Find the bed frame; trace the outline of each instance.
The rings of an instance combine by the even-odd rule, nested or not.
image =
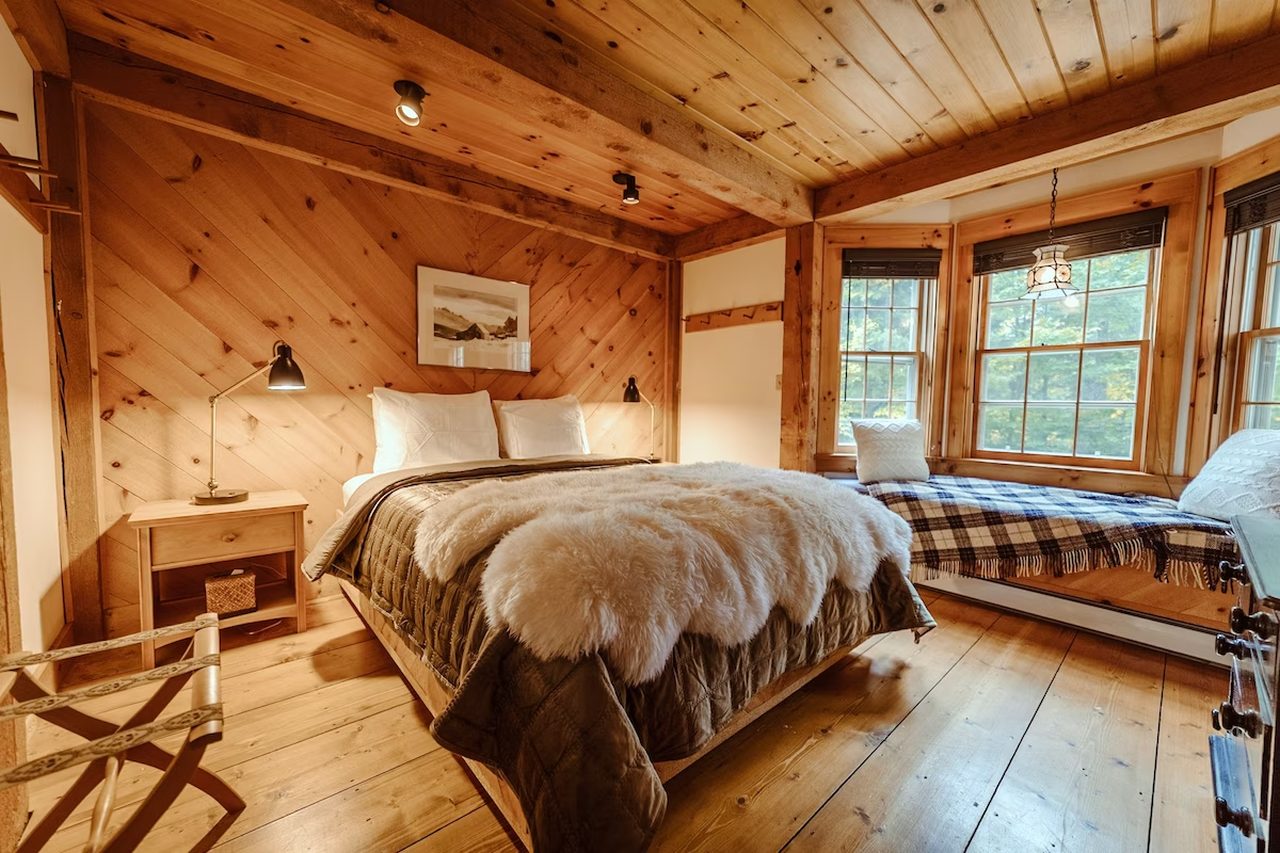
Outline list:
[[[697,752],[683,759],[653,763],[659,777],[665,783],[697,761],[829,668],[847,658],[854,646],[843,646],[816,664],[786,673],[762,689],[709,741]],[[342,589],[370,630],[386,649],[415,693],[434,716],[448,704],[450,691],[419,658],[396,632],[387,618],[373,606],[369,598],[347,581],[341,580]],[[515,793],[498,772],[481,762],[456,756],[469,770],[512,832],[527,851],[533,849],[528,823]]]

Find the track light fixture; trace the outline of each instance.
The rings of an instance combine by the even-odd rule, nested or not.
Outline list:
[[[423,112],[423,103],[426,93],[422,86],[413,81],[402,79],[394,83],[395,92],[400,96],[394,112],[403,124],[414,128],[420,124]]]
[[[635,176],[631,174],[622,172],[618,172],[612,176],[612,180],[616,183],[624,187],[622,195],[622,203],[629,205],[634,205],[639,203],[640,198]]]

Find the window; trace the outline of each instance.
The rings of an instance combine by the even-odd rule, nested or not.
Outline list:
[[[867,250],[847,249],[843,252],[840,285],[836,387],[837,403],[835,449],[845,453],[854,449],[851,420],[865,418],[920,419],[922,380],[925,370],[924,348],[926,307],[937,279],[941,254],[939,250]]]
[[[999,458],[1063,458],[1103,467],[1136,467],[1141,443],[1148,358],[1152,334],[1151,307],[1158,270],[1164,212],[1086,224],[1063,234],[1079,292],[1065,298],[1025,298],[1028,267],[1022,246],[1036,245],[1043,235],[1028,235],[975,247],[975,268],[992,270],[977,277],[981,311],[976,363],[975,455]]]
[[[1230,290],[1241,294],[1234,307],[1239,314],[1231,325],[1240,334],[1236,342],[1234,428],[1259,428],[1280,429],[1280,282],[1276,281],[1280,273],[1280,174],[1261,178],[1228,191],[1224,195],[1227,232],[1230,237]]]

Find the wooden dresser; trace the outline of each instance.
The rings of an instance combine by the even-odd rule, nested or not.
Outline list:
[[[1276,703],[1280,695],[1276,653],[1277,634],[1280,629],[1280,520],[1265,516],[1243,516],[1232,519],[1244,562],[1237,566],[1223,565],[1223,578],[1235,580],[1239,599],[1229,618],[1230,632],[1216,636],[1216,651],[1231,662],[1228,696],[1212,713],[1212,725],[1220,733],[1210,736],[1210,755],[1220,847],[1222,851],[1253,851],[1280,850],[1280,844],[1271,846],[1270,823],[1280,806],[1275,776],[1276,741],[1275,737]]]

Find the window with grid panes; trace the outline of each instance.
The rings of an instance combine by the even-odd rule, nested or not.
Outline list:
[[[1234,428],[1280,429],[1280,259],[1280,174],[1274,174],[1226,192],[1225,199],[1229,247],[1231,290],[1242,294],[1235,307],[1236,317],[1224,318],[1227,328],[1238,334],[1236,350],[1234,408]]]
[[[937,280],[940,252],[933,250],[844,250],[842,269],[837,384],[836,451],[855,451],[851,422],[860,419],[919,419],[922,380],[926,355],[922,345],[925,307]]]
[[[1049,461],[1054,459],[1115,467],[1136,467],[1143,421],[1146,370],[1152,331],[1150,313],[1159,260],[1159,245],[1093,254],[1101,248],[1133,242],[1126,237],[1090,235],[1084,226],[1073,258],[1073,281],[1079,292],[1069,297],[1026,299],[1028,265],[989,272],[978,277],[981,317],[976,370],[975,455]],[[1154,224],[1147,227],[1145,243],[1158,241],[1161,231]]]

